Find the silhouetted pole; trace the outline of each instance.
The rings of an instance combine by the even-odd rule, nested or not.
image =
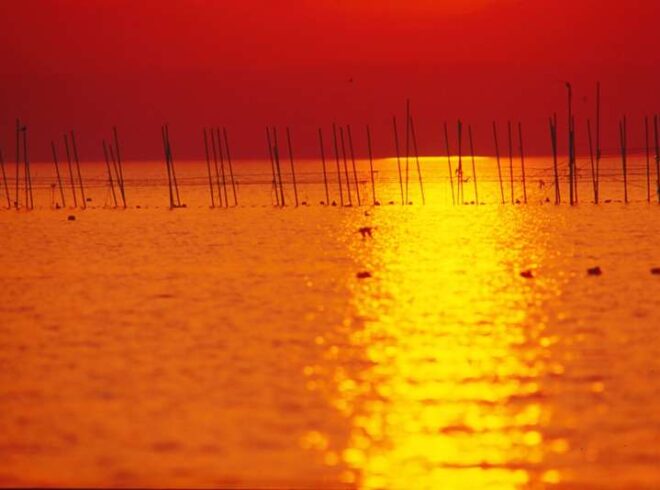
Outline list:
[[[232,190],[234,201],[234,206],[238,206],[237,196],[237,192],[236,187],[233,170],[233,166],[231,154],[229,145],[228,140],[228,135],[227,131],[225,127],[223,127],[223,134],[225,143],[225,147],[227,154],[227,158],[230,175],[230,178],[232,186]]]
[[[15,189],[15,198],[14,205],[17,210],[19,209],[19,200],[20,166],[20,135],[21,129],[20,120],[16,118],[16,156]]]
[[[82,199],[82,208],[86,210],[86,199],[81,171],[81,167],[77,149],[77,146],[75,134],[73,130],[70,131],[71,138],[74,161],[76,166],[77,177]],[[121,185],[122,191],[122,198],[124,203],[124,207],[126,207],[126,203],[123,190],[123,176]],[[121,170],[120,166],[120,176],[123,175]]]
[[[494,120],[492,124],[495,148],[496,154],[496,159],[498,172],[498,176],[501,194],[501,200],[502,204],[505,204],[504,189],[502,175],[500,156],[499,145],[497,133],[497,128],[496,123]]]
[[[115,191],[110,163],[109,153],[106,142],[107,141],[103,140],[103,149],[106,165],[108,176],[108,181],[110,186],[114,204],[115,207],[117,207],[117,200]],[[170,189],[171,191],[171,186]]]
[[[111,163],[115,173],[115,180],[117,187],[119,191],[119,195],[121,198],[121,188],[119,172],[115,156],[112,142],[108,142],[107,145]],[[123,204],[123,198],[122,201]]]
[[[113,136],[115,149],[114,152],[116,156],[119,173],[119,185],[123,203],[123,207],[126,208],[127,206],[125,192],[125,188],[123,170],[123,162],[121,156],[118,134],[117,128],[113,125]],[[73,133],[72,136],[73,139]]]
[[[598,203],[599,199],[600,165],[601,156],[600,137],[600,120],[601,106],[600,101],[601,97],[600,82],[597,82],[596,89],[596,167],[596,203]]]
[[[280,206],[280,202],[279,191],[277,181],[276,170],[274,158],[274,154],[270,135],[270,131],[268,127],[266,127],[266,134],[269,153],[269,157],[271,162],[272,179],[272,189],[275,193],[276,201],[278,207]]]
[[[658,116],[657,113],[654,117],[654,134],[655,150],[656,172],[656,188],[658,203],[660,203],[660,144],[658,122]]]
[[[226,180],[225,164],[225,160],[222,141],[219,128],[215,128],[216,142],[217,140],[218,156],[220,165],[220,169],[222,181],[222,189],[224,193],[225,204],[225,208],[229,208],[229,201]]]
[[[574,172],[574,141],[572,105],[572,87],[570,83],[566,81],[567,94],[568,116],[568,146],[569,180],[569,190],[570,192],[569,197],[570,205],[575,205],[574,188],[574,183],[575,179]]]
[[[228,207],[226,192],[223,199],[223,188],[221,183],[220,172],[220,168],[218,154],[220,150],[219,147],[219,142],[217,136],[217,132],[215,128],[211,128],[211,151],[213,156],[213,160],[216,180],[217,189],[219,200],[219,207]]]
[[[337,179],[340,197],[340,204],[343,208],[344,204],[343,191],[342,186],[340,165],[340,161],[337,136],[336,127],[335,123],[333,123],[332,128],[333,132],[334,150],[335,154],[336,166]]]
[[[369,125],[366,125],[366,130],[368,147],[368,151],[370,170],[370,175],[371,179],[372,189],[373,204],[374,206],[378,204],[376,196],[375,180],[374,173],[373,163],[372,144],[371,135]]]
[[[64,135],[65,153],[67,158],[68,170],[70,179],[70,183],[73,199],[74,204],[74,208],[77,208],[77,194],[75,188],[73,168],[73,164],[68,140],[68,136],[66,134]]]
[[[448,129],[447,123],[445,121],[444,126],[444,130],[446,147],[448,167],[449,179],[450,183],[452,200],[452,204],[455,205],[456,203],[456,197],[454,192],[453,179],[453,172],[451,162],[451,156],[449,140]]]
[[[405,204],[402,174],[399,141],[398,132],[396,120],[396,116],[393,116],[393,126],[395,145],[396,156],[397,164],[401,195],[401,204],[403,205]]]
[[[51,141],[51,146],[54,164],[55,166],[57,179],[63,208],[66,206],[65,201],[64,191],[59,168],[59,164],[56,152],[56,148],[54,142]],[[3,174],[4,172],[4,165],[3,167]]]
[[[624,188],[624,202],[627,203],[628,201],[627,184],[627,137],[626,118],[625,115],[619,124],[620,136],[620,142],[622,162],[622,168]]]
[[[410,99],[406,99],[406,125],[405,148],[405,204],[409,203],[409,166],[410,144]]]
[[[352,195],[351,191],[349,173],[347,159],[347,155],[346,151],[343,127],[340,127],[339,130],[340,140],[343,160],[346,182],[346,186],[348,198],[348,205],[352,207]]]
[[[425,199],[425,195],[422,176],[418,150],[415,130],[413,117],[411,113],[410,118],[410,125],[413,149],[415,157],[421,196],[423,206],[426,202]]]
[[[515,203],[514,188],[513,159],[512,133],[512,126],[509,120],[507,124],[508,128],[508,139],[509,159],[510,181],[511,203],[513,204]]]
[[[354,149],[351,131],[350,125],[347,125],[347,133],[350,153],[355,186],[356,190],[356,194],[358,206],[361,206],[361,199],[359,189],[358,174],[357,176],[356,162],[354,153]]]
[[[649,129],[649,125],[648,116],[645,116],[644,120],[645,134],[645,139],[646,161],[646,173],[647,195],[647,202],[651,202],[650,177],[650,148]]]
[[[457,182],[458,200],[459,204],[464,204],[463,172],[462,163],[462,124],[460,120],[458,120],[457,125],[458,154]]]
[[[561,203],[561,196],[559,182],[558,157],[557,125],[557,117],[555,113],[553,117],[549,118],[549,123],[553,157],[554,180],[555,194],[555,204],[557,205]]]
[[[478,190],[477,177],[475,157],[475,153],[474,149],[472,132],[471,125],[468,125],[468,134],[470,149],[472,167],[474,184],[475,204],[479,206]]]
[[[22,129],[23,131],[23,152],[25,172],[26,194],[26,207],[29,209],[33,209],[34,207],[32,187],[31,170],[30,161],[28,155],[27,128],[25,125]]]
[[[6,172],[5,168],[5,164],[2,152],[0,149],[0,166],[2,173],[3,180],[4,186],[7,202],[7,209],[11,209],[11,197],[10,197],[8,185]]]
[[[598,205],[598,199],[597,186],[595,165],[594,150],[593,148],[591,124],[589,119],[587,119],[587,127],[590,158],[591,167],[592,183],[594,195],[594,203]]]
[[[277,128],[273,126],[273,151],[275,162],[278,178],[280,189],[280,197],[281,207],[286,205],[283,187],[282,175],[281,171],[280,160],[279,146],[277,134]]]
[[[518,124],[519,146],[520,150],[521,168],[522,175],[523,197],[524,203],[527,204],[526,180],[525,165],[524,150],[523,146],[522,125],[520,121]]]
[[[295,207],[299,207],[299,201],[298,196],[296,176],[295,169],[294,160],[289,127],[286,127],[286,131],[287,143],[291,169],[293,186],[294,189]]]
[[[171,144],[169,136],[169,128],[167,123],[165,126],[165,132],[167,143],[167,147],[170,161],[170,165],[172,174],[172,180],[175,190],[175,194],[177,203],[177,207],[181,207],[181,202],[179,193],[178,182],[176,175],[174,162],[172,149],[171,148]]]
[[[207,131],[206,128],[203,128],[203,134],[205,153],[206,160],[207,166],[208,180],[210,193],[211,203],[211,207],[215,209],[215,201],[213,187],[211,166],[210,155],[209,151]]]
[[[170,156],[166,136],[165,127],[164,124],[161,128],[161,133],[165,158],[167,172],[170,207],[170,209],[174,208],[174,201],[172,185],[172,181],[170,163]],[[110,178],[111,178],[111,174],[109,168],[109,163],[107,155],[107,151],[105,147],[105,141],[103,144],[104,148],[104,152],[106,156],[106,162]]]
[[[327,174],[326,160],[325,155],[324,144],[323,140],[322,129],[318,128],[319,141],[320,147],[322,166],[323,178],[324,182],[325,198],[325,206],[330,205],[329,199],[329,192]]]
[[[575,121],[575,117],[573,116],[571,128],[572,138],[572,144],[573,166],[574,188],[574,198],[576,205],[579,201],[578,185],[579,179],[579,172],[577,164],[576,138],[576,133],[575,128],[576,126]]]

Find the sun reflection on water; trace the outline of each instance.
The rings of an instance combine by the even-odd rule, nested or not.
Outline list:
[[[478,220],[468,219],[469,231],[459,215],[443,216],[418,210],[414,213],[375,213],[370,221],[375,227],[374,240],[348,239],[355,259],[374,274],[370,280],[352,279],[352,309],[333,339],[327,339],[326,361],[334,367],[324,374],[335,388],[327,393],[336,409],[352,423],[347,448],[326,450],[326,458],[345,464],[343,482],[365,488],[491,488],[512,489],[558,482],[559,474],[554,470],[540,471],[545,449],[542,425],[545,414],[539,379],[545,364],[543,356],[543,318],[532,313],[535,304],[534,289],[513,271],[522,263],[529,264],[529,257],[521,258],[525,247],[516,231],[516,216],[499,213],[481,214]]]

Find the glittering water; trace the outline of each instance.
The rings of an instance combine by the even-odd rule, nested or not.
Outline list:
[[[550,185],[530,184],[529,206],[499,206],[499,182],[486,177],[479,190],[484,206],[451,206],[451,194],[440,168],[428,170],[427,207],[419,205],[418,187],[409,186],[414,206],[327,208],[318,205],[325,192],[312,170],[301,171],[300,197],[314,206],[273,210],[267,175],[239,166],[239,208],[209,210],[203,167],[178,166],[187,209],[167,210],[167,190],[152,183],[163,176],[161,166],[127,164],[129,210],[104,209],[112,200],[100,167],[87,170],[90,200],[87,211],[49,210],[52,174],[36,167],[37,211],[0,211],[0,485],[428,488],[439,489],[651,489],[660,487],[660,412],[657,329],[660,324],[660,277],[649,272],[660,263],[660,208],[646,203],[644,179],[631,182],[634,202],[568,207],[540,203],[555,194]],[[380,174],[377,188],[383,205],[400,197],[398,178]],[[620,200],[620,183],[609,181],[604,197]],[[360,185],[364,202],[371,199],[369,178]],[[588,276],[586,269],[599,264],[602,276]],[[587,179],[579,190],[585,202],[590,191]],[[372,239],[357,232],[363,226],[372,227]],[[549,179],[540,169],[531,179]],[[532,279],[519,276],[531,269]]]

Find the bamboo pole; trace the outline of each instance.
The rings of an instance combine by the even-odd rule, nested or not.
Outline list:
[[[596,202],[598,203],[600,195],[600,189],[599,185],[600,181],[600,162],[601,158],[600,135],[601,98],[600,82],[597,82],[596,89],[596,195],[597,193]]]
[[[277,172],[280,189],[280,197],[281,207],[286,205],[283,187],[282,175],[281,170],[280,162],[279,147],[276,127],[273,127],[273,151]]]
[[[372,145],[371,134],[370,130],[369,125],[366,125],[366,129],[368,148],[369,161],[370,169],[370,173],[372,188],[373,205],[375,206],[379,204],[377,200],[376,193],[375,181],[373,163]]]
[[[74,204],[73,207],[76,208],[78,207],[77,200],[77,194],[75,188],[73,168],[73,164],[68,140],[68,136],[66,134],[64,135],[65,153],[67,158],[68,170],[69,173],[71,190]]]
[[[15,186],[15,198],[14,205],[16,210],[20,209],[19,208],[19,202],[20,164],[20,134],[21,128],[19,119],[16,119],[16,151]]]
[[[225,147],[227,155],[227,159],[232,187],[232,191],[234,203],[234,207],[238,206],[237,193],[233,170],[233,166],[230,149],[228,141],[228,135],[227,131],[225,127],[223,127],[223,134],[225,143]]]
[[[123,207],[126,208],[127,206],[125,192],[125,188],[123,170],[123,164],[120,151],[120,147],[119,143],[118,132],[116,126],[113,126],[113,137],[115,149],[114,152],[116,156],[119,173],[119,179],[120,191],[123,203]]]
[[[174,185],[175,192],[176,198],[176,203],[177,207],[181,207],[180,194],[179,195],[178,181],[176,175],[173,156],[169,134],[169,129],[168,124],[165,124],[165,132],[169,157],[172,176],[172,181]]]
[[[328,183],[327,174],[326,162],[323,139],[322,129],[318,127],[318,131],[320,148],[322,167],[324,187],[325,193],[325,204],[327,207],[330,203]]]
[[[458,120],[457,125],[458,152],[457,184],[458,196],[458,201],[460,205],[463,205],[465,201],[464,194],[464,183],[462,163],[462,124],[460,120]]]
[[[401,167],[400,150],[399,143],[398,132],[396,120],[396,116],[393,116],[393,125],[395,144],[397,164],[401,195],[401,203],[403,206],[405,202],[404,199],[404,194],[402,174]]]
[[[594,195],[594,203],[598,205],[598,198],[597,187],[596,174],[594,152],[592,138],[592,131],[591,126],[590,119],[587,119],[587,127],[589,148],[591,168],[592,182],[593,189]]]
[[[76,167],[78,181],[81,194],[82,202],[82,209],[86,209],[86,199],[81,171],[81,167],[78,154],[76,139],[75,134],[73,130],[71,130],[70,133],[74,160]],[[122,191],[122,198],[124,202],[124,208],[126,205],[123,190]],[[123,188],[123,176],[122,178],[122,190]],[[120,176],[121,174],[121,166],[120,168]]]
[[[468,134],[470,150],[472,167],[474,185],[475,205],[480,205],[478,194],[477,174],[476,169],[475,155],[471,125],[468,125]]]
[[[11,197],[10,197],[8,185],[4,159],[3,157],[2,150],[0,150],[0,168],[1,168],[5,192],[7,201],[7,209],[11,209]]]
[[[103,140],[103,149],[106,165],[108,176],[108,181],[110,186],[114,204],[115,208],[116,208],[118,204],[114,186],[111,168],[110,163],[109,153],[106,142],[107,141]]]
[[[207,169],[209,187],[211,202],[211,208],[215,208],[215,200],[213,186],[211,166],[210,155],[209,151],[207,131],[206,128],[203,128],[203,136]]]
[[[554,180],[555,194],[555,204],[557,205],[561,203],[561,195],[559,183],[558,155],[557,127],[557,117],[555,113],[549,120],[550,126],[550,131],[552,147],[553,157]]]
[[[512,134],[512,130],[511,121],[507,121],[508,131],[508,138],[509,160],[510,181],[511,203],[513,204],[515,203],[514,186],[513,160]]]
[[[344,167],[344,171],[346,180],[346,186],[348,198],[348,206],[352,206],[352,196],[350,182],[346,151],[343,127],[340,127],[339,130],[340,139],[342,155]]]
[[[573,133],[572,128],[573,124],[572,107],[572,87],[570,83],[566,82],[567,93],[568,117],[568,152],[569,174],[569,196],[570,206],[574,205],[574,169],[573,165],[574,161],[573,150]]]
[[[626,119],[625,115],[619,124],[620,139],[620,143],[622,162],[622,168],[624,188],[624,203],[628,203],[627,180],[627,142]]]
[[[336,126],[334,122],[332,126],[333,134],[334,146],[336,165],[337,179],[340,197],[340,204],[343,208],[344,204],[343,191],[342,186],[340,166],[340,160],[338,146],[338,141],[337,137]]]
[[[58,160],[56,152],[56,148],[54,142],[51,141],[51,146],[53,159],[56,171],[57,180],[61,198],[62,202],[62,208],[66,207],[64,191],[60,172]],[[4,174],[4,169],[3,172]]]
[[[170,163],[170,156],[166,137],[165,128],[164,124],[161,128],[161,133],[163,144],[167,173],[168,181],[168,185],[170,205],[170,209],[174,209],[174,199],[172,185],[172,181]],[[109,163],[106,156],[106,160],[109,173]],[[104,144],[104,153],[108,153],[105,150],[105,141]]]
[[[31,170],[30,161],[28,157],[27,127],[25,126],[22,128],[23,132],[23,153],[25,173],[26,193],[26,208],[30,210],[34,208],[33,196],[32,187]]]
[[[497,128],[496,123],[494,120],[492,124],[495,148],[496,154],[496,159],[498,172],[498,176],[501,194],[501,200],[502,204],[505,204],[504,189],[502,175],[500,156],[499,145],[497,133]]]
[[[451,162],[451,157],[449,141],[448,128],[446,121],[444,124],[444,130],[446,147],[448,167],[449,180],[451,189],[452,203],[454,206],[456,203],[456,199],[454,191],[453,178],[453,172]]]
[[[220,170],[218,153],[219,153],[217,137],[216,133],[215,128],[210,128],[211,138],[211,144],[213,159],[215,174],[218,195],[219,201],[219,207],[225,206],[226,199],[225,198],[223,202],[223,194],[220,175]]]
[[[292,180],[294,191],[295,207],[299,207],[299,201],[297,187],[297,183],[295,169],[293,153],[290,132],[289,127],[286,127],[286,134],[288,150],[290,162],[291,171],[292,175]]]
[[[111,142],[107,142],[108,151],[111,164],[112,162],[112,168],[114,171],[115,182],[117,186],[120,199],[122,197],[121,190],[120,177],[117,163],[114,152],[113,143]],[[123,198],[122,200],[122,206],[123,204]]]
[[[575,203],[578,204],[579,200],[578,186],[579,178],[579,172],[577,164],[576,138],[575,123],[575,116],[573,116],[571,128],[573,151],[572,149],[573,161],[573,165],[574,173],[573,171],[574,181],[574,191]]]
[[[225,160],[222,141],[219,128],[215,128],[215,132],[217,145],[218,149],[218,157],[220,165],[221,179],[225,202],[224,201],[225,208],[229,208],[229,202],[228,191],[226,181]]]
[[[409,202],[409,166],[410,144],[410,99],[406,99],[406,125],[405,148],[405,203],[408,204]]]
[[[649,129],[649,125],[648,116],[645,116],[644,120],[645,132],[645,139],[646,161],[646,176],[647,198],[647,202],[651,203],[650,178],[650,152]]]
[[[413,117],[410,113],[410,125],[412,141],[416,164],[420,189],[421,196],[422,200],[422,205],[426,204],[424,188],[420,162],[415,130]]]
[[[266,134],[270,160],[271,164],[272,178],[272,191],[274,191],[276,199],[276,203],[279,208],[280,206],[280,202],[279,191],[277,181],[275,164],[274,159],[273,147],[271,142],[270,131],[268,127],[266,127]]]
[[[519,147],[520,151],[521,167],[522,176],[523,196],[523,200],[526,205],[527,203],[526,178],[525,167],[525,161],[523,143],[522,127],[522,123],[520,121],[518,124]]]
[[[352,137],[351,129],[350,125],[347,125],[347,133],[350,153],[355,186],[356,190],[356,194],[358,206],[361,206],[361,199],[359,190],[359,186],[354,149]]]

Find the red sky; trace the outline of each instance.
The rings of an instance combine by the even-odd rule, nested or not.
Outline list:
[[[489,121],[523,120],[530,152],[549,152],[546,117],[555,110],[563,118],[566,98],[562,80],[571,80],[575,86],[578,126],[593,112],[593,95],[596,79],[602,82],[607,146],[615,147],[616,118],[625,111],[631,119],[631,148],[642,141],[640,118],[646,112],[660,111],[660,37],[657,28],[660,5],[656,0],[471,0],[293,0],[287,1],[211,0],[24,0],[2,2],[0,40],[0,146],[11,155],[14,119],[20,116],[29,125],[34,159],[48,159],[49,141],[72,127],[78,131],[83,159],[101,158],[100,141],[116,123],[124,142],[126,158],[161,158],[159,124],[169,121],[175,155],[181,158],[202,156],[201,127],[212,124],[228,126],[236,156],[266,156],[263,128],[265,124],[291,125],[298,154],[316,155],[316,127],[338,121],[361,129],[366,122],[372,124],[377,152],[392,153],[391,114],[402,116],[406,97],[411,97],[423,154],[442,152],[441,122],[461,118],[474,124],[477,150],[492,152]]]

